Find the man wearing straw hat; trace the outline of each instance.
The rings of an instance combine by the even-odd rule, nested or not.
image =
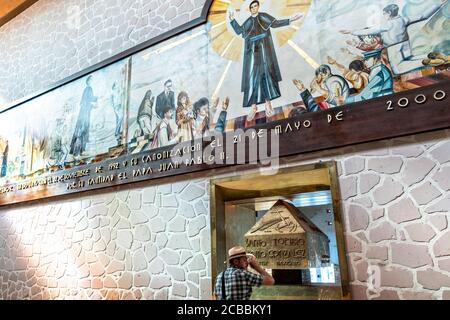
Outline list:
[[[272,276],[263,268],[259,264],[254,256],[246,253],[245,248],[239,246],[231,248],[228,252],[228,268],[217,276],[215,288],[215,293],[218,300],[249,300],[252,293],[252,287],[264,285],[273,285],[275,282]],[[247,271],[248,266],[250,266],[260,274],[258,274]]]

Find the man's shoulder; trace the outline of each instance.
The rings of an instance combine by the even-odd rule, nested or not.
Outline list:
[[[236,277],[245,276],[249,271],[243,269],[235,268],[229,268],[225,271],[225,275],[228,277]]]
[[[382,65],[381,63],[376,65],[371,68],[371,75],[375,75],[381,72],[382,72],[383,68],[383,63]]]
[[[246,279],[254,277],[262,277],[261,275],[247,270],[241,269],[237,269],[232,273],[233,275],[233,276],[241,278],[246,278]]]
[[[164,92],[160,92],[162,93],[158,94],[157,99],[160,99],[164,97],[165,93]]]
[[[345,78],[339,75],[333,75],[327,79],[326,82],[329,85],[335,84],[337,83],[341,85],[345,84]]]
[[[269,13],[265,12],[259,12],[258,15],[266,17],[268,17],[272,18],[272,17]]]
[[[271,23],[274,19],[275,21],[275,18],[269,14],[265,12],[262,12],[258,13],[259,18],[265,21],[265,22],[269,22]]]

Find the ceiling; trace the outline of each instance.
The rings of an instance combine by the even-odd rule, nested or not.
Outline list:
[[[5,24],[12,19],[25,10],[33,4],[39,0],[0,0],[0,27]]]

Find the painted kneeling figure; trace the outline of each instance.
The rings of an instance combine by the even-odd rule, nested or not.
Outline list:
[[[159,116],[163,118],[155,130],[154,137],[151,147],[153,149],[166,146],[168,145],[175,144],[179,142],[179,136],[175,134],[171,126],[170,122],[173,117],[174,110],[171,106],[167,105],[166,107],[161,110]]]

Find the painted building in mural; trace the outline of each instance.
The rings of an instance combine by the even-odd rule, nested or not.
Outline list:
[[[222,288],[214,282],[222,270],[228,248],[239,243],[255,254],[275,279],[276,288],[255,290],[252,297],[259,299],[279,297],[332,299],[349,298],[413,298],[426,295],[436,299],[450,298],[450,285],[437,285],[435,279],[450,279],[448,237],[448,138],[448,116],[433,116],[429,124],[403,131],[399,122],[412,123],[418,108],[444,108],[450,76],[450,3],[446,0],[413,1],[409,0],[212,0],[205,3],[204,23],[191,24],[154,43],[95,69],[0,112],[0,267],[2,298],[44,298],[159,299],[176,298],[209,299]],[[211,172],[201,158],[197,172],[193,160],[182,169],[174,159],[180,149],[196,150],[223,135],[259,129],[273,123],[282,145],[281,165],[270,179],[260,165],[216,167]],[[25,278],[23,264],[14,262],[10,234],[21,229],[12,204],[20,203],[34,219],[21,218],[30,231],[19,251],[40,276],[26,293],[11,293],[10,275],[6,292],[2,285],[10,271]],[[370,144],[367,151],[357,143],[385,139],[383,124],[369,113],[354,118],[360,108],[375,108],[377,103],[383,106],[383,120],[395,109],[398,128],[392,128],[382,148]],[[357,108],[348,118],[373,127],[374,136],[345,141],[333,138],[347,133],[339,123],[351,108]],[[297,145],[326,129],[331,148],[345,146],[337,157],[325,145],[304,150]],[[444,139],[432,143],[411,133],[444,130]],[[322,114],[325,125],[308,117]],[[48,207],[29,201],[43,198]],[[159,165],[159,174],[153,176],[153,164]],[[311,149],[322,153],[300,156]],[[68,199],[53,198],[67,193]],[[46,228],[54,221],[59,226]]]

